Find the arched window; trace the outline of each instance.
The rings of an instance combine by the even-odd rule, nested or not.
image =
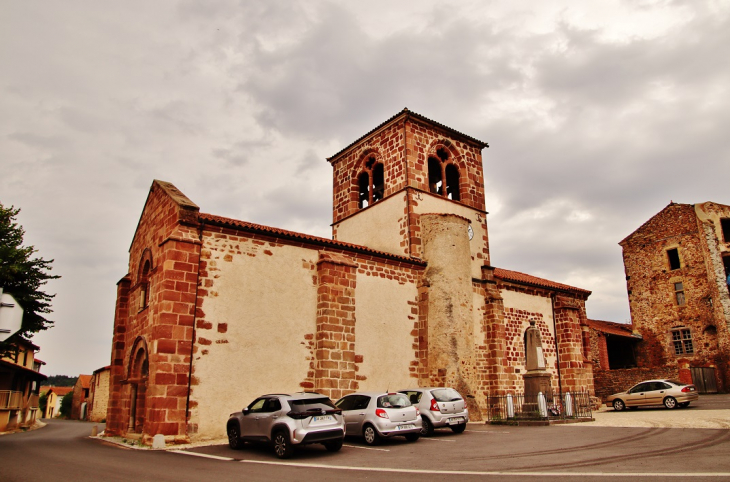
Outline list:
[[[384,168],[383,164],[376,161],[375,157],[370,157],[364,162],[363,171],[357,176],[358,194],[358,207],[361,209],[367,207],[380,200],[383,199],[385,190],[384,175]]]
[[[460,201],[459,184],[459,174],[458,170],[454,164],[448,164],[445,169],[446,181],[446,194],[449,199],[456,201]]]
[[[436,151],[436,156],[430,156],[428,159],[428,179],[430,192],[456,201],[460,201],[460,193],[459,189],[460,175],[457,166],[450,161],[448,152],[445,149],[441,148]]]
[[[152,268],[152,257],[149,249],[145,249],[142,256],[138,277],[138,285],[140,289],[138,308],[141,312],[148,306],[150,297],[150,279]]]

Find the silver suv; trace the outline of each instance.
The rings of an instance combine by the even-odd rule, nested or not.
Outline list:
[[[462,433],[465,429],[469,419],[468,410],[464,400],[458,392],[452,388],[442,387],[433,387],[429,388],[415,388],[399,391],[407,396],[412,404],[419,408],[422,420],[422,426],[421,435],[428,436],[433,434],[434,428],[449,427],[454,433]]]
[[[260,396],[240,412],[231,413],[227,425],[227,432],[230,448],[241,449],[245,442],[261,442],[273,444],[276,455],[280,458],[288,458],[293,454],[294,446],[321,442],[329,452],[336,452],[341,449],[345,433],[345,425],[341,410],[335,407],[331,400],[323,394],[307,392],[301,392],[290,394],[272,394]]]

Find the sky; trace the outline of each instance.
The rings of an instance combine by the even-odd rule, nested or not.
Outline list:
[[[17,219],[40,257],[54,260],[53,273],[63,277],[44,286],[54,296],[53,328],[34,336],[46,374],[84,375],[109,364],[117,282],[127,273],[130,243],[153,178],[171,182],[205,212],[330,238],[332,171],[326,159],[405,107],[490,144],[483,152],[491,264],[593,291],[586,305],[590,319],[630,322],[620,241],[669,203],[730,202],[730,60],[730,0],[654,1],[382,1],[74,1],[0,0],[0,203],[22,209]]]

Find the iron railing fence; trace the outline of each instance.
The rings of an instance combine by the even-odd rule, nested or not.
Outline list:
[[[519,393],[487,397],[488,411],[488,421],[548,420],[592,419],[591,399],[589,393],[585,391],[566,392],[561,396],[551,392],[532,394]]]

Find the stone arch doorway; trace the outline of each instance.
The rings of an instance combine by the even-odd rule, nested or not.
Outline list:
[[[146,390],[149,373],[149,363],[147,345],[143,337],[139,337],[135,342],[130,353],[129,368],[127,381],[129,386],[129,400],[128,404],[129,408],[129,418],[127,428],[127,433],[142,433],[145,421]]]

